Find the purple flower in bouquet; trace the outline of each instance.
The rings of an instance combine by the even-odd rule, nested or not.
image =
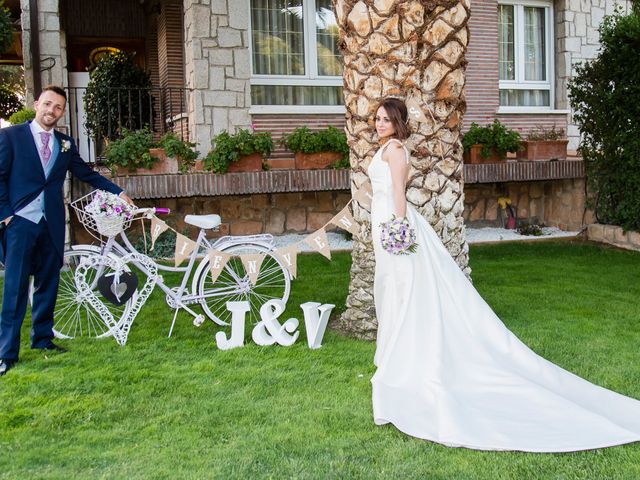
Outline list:
[[[403,255],[415,252],[418,246],[416,242],[416,234],[414,229],[410,225],[406,218],[397,218],[393,215],[392,219],[381,224],[381,243],[384,250],[391,254],[398,255]]]

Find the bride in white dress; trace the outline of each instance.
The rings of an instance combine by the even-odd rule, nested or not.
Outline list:
[[[387,140],[374,156],[368,168],[373,190],[371,211],[372,233],[376,260],[374,290],[378,327],[375,363],[377,370],[371,381],[374,419],[376,424],[391,423],[405,434],[451,446],[488,450],[514,450],[536,452],[566,452],[612,446],[640,440],[640,402],[593,384],[538,356],[509,331],[478,293],[454,261],[428,222],[406,201],[405,190],[410,155],[400,141],[408,137],[406,107],[401,100],[390,98],[382,101],[375,118],[376,129],[381,141]],[[417,235],[417,252],[407,255],[391,255],[380,244],[380,224],[394,216],[408,218]]]

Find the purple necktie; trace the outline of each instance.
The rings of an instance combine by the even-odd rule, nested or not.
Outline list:
[[[48,163],[51,156],[51,150],[49,146],[49,141],[51,134],[44,131],[40,133],[41,140],[43,145],[41,150],[42,162],[43,167],[46,167]]]

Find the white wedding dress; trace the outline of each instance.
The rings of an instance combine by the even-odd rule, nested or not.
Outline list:
[[[372,232],[376,260],[374,292],[378,324],[377,345],[374,362],[378,368],[371,381],[374,419],[376,424],[392,423],[401,431],[412,436],[451,446],[485,450],[514,450],[536,452],[566,452],[612,446],[640,440],[640,402],[595,385],[538,356],[510,332],[481,297],[456,264],[430,225],[411,205],[407,205],[407,217],[417,233],[418,251],[410,255],[396,256],[385,252],[380,245],[380,223],[389,220],[394,212],[390,171],[387,163],[381,159],[383,147],[375,155],[368,169],[373,189],[373,199],[371,208]]]

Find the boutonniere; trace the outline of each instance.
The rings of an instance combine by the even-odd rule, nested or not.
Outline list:
[[[61,152],[63,153],[68,151],[71,147],[71,142],[68,140],[62,140],[61,143]]]

